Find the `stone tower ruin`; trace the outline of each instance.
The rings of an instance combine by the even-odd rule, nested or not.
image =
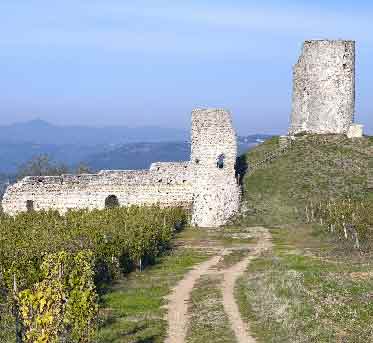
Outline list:
[[[2,204],[5,213],[12,215],[25,211],[53,209],[63,213],[70,209],[103,209],[111,204],[122,206],[143,205],[178,206],[192,210],[192,222],[195,226],[204,227],[216,227],[224,224],[239,209],[240,189],[235,178],[235,163],[237,155],[236,135],[232,125],[230,112],[222,110],[209,109],[205,110],[199,109],[192,112],[192,147],[191,160],[183,162],[158,162],[151,165],[149,170],[104,170],[94,174],[27,177],[13,185],[9,186],[4,196]]]
[[[192,136],[191,159],[193,174],[194,193],[192,217],[192,223],[199,226],[211,226],[212,222],[215,226],[219,226],[225,223],[238,210],[240,198],[240,188],[237,183],[235,176],[235,167],[237,155],[237,138],[233,127],[230,113],[221,109],[197,109],[192,112]]]
[[[354,119],[355,103],[355,42],[343,40],[314,40],[304,42],[302,53],[297,64],[293,68],[293,96],[291,122],[289,132],[291,134],[296,134],[301,132],[321,134],[340,134],[347,133]]]

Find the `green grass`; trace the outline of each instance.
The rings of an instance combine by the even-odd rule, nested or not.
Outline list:
[[[274,240],[274,250],[258,258],[249,265],[247,274],[239,280],[236,290],[236,296],[239,302],[241,313],[250,322],[258,342],[363,342],[373,341],[373,328],[371,324],[373,320],[373,264],[370,257],[352,256],[348,255],[342,256],[335,254],[335,250],[331,242],[314,228],[307,226],[272,230]]]
[[[235,336],[232,330],[227,316],[224,311],[222,303],[222,296],[220,286],[222,280],[222,276],[218,276],[203,276],[196,285],[192,293],[191,304],[189,311],[189,315],[191,319],[186,341],[188,343],[232,343],[236,342]]]
[[[156,264],[142,272],[131,273],[128,277],[120,280],[114,286],[103,298],[100,313],[100,320],[101,324],[99,329],[97,341],[106,343],[115,342],[132,343],[149,342],[159,343],[163,342],[166,334],[167,326],[167,322],[165,319],[164,298],[189,269],[198,263],[206,259],[208,255],[189,249],[179,249],[159,259]]]
[[[260,224],[272,226],[300,222],[305,203],[311,198],[341,197],[347,195],[362,198],[372,199],[372,192],[368,192],[366,185],[368,169],[368,162],[371,157],[373,144],[372,138],[367,137],[357,140],[346,140],[341,143],[342,136],[334,135],[324,136],[309,135],[298,138],[292,146],[284,154],[261,169],[256,170],[250,175],[245,176],[243,184],[244,190],[243,202],[248,209],[245,215],[239,218],[237,223],[251,225]],[[263,159],[266,153],[279,149],[278,138],[275,137],[265,142],[249,152],[245,157],[246,161],[250,164]]]
[[[249,249],[247,248],[243,248],[241,249],[236,249],[232,251],[231,250],[229,254],[223,256],[222,260],[217,264],[216,269],[221,270],[226,269],[236,264],[246,257],[249,253]]]
[[[118,342],[129,343],[139,343],[146,342],[159,343],[163,342],[167,331],[166,311],[164,307],[166,297],[177,283],[192,267],[206,259],[220,250],[228,247],[236,249],[231,254],[226,256],[219,265],[222,269],[237,262],[247,254],[247,249],[239,249],[242,244],[251,243],[256,240],[255,234],[246,228],[237,226],[214,229],[197,229],[188,227],[177,234],[173,243],[173,249],[169,254],[158,259],[157,263],[141,272],[135,272],[120,280],[103,296],[100,308],[100,327],[98,331],[97,342],[114,343]],[[200,282],[193,299],[197,299],[204,294],[207,298],[212,297],[216,300],[213,311],[222,316],[220,324],[225,321],[224,313],[220,299],[220,294],[217,289],[216,279],[211,285],[207,282]],[[199,306],[199,311],[212,311],[211,304],[207,301],[200,304],[195,300],[192,312]],[[202,332],[203,328],[193,327],[190,339],[194,342],[198,342],[195,332]],[[221,332],[220,337],[231,337],[227,332],[224,336]],[[231,338],[227,339],[218,342],[232,342]],[[215,325],[213,322],[205,325]],[[206,304],[207,308],[203,309]]]
[[[307,135],[298,138],[291,148],[282,156],[244,178],[244,194],[243,199],[246,210],[236,221],[238,225],[263,224],[271,228],[274,246],[272,252],[258,258],[250,264],[246,275],[239,280],[236,289],[236,294],[243,316],[249,321],[259,342],[364,342],[373,341],[373,272],[372,251],[362,254],[355,250],[347,243],[330,236],[317,225],[309,226],[302,224],[304,217],[304,206],[309,199],[324,199],[350,196],[360,199],[373,199],[372,192],[367,191],[366,184],[369,164],[372,156],[373,138],[367,137],[357,140],[347,140],[340,142],[342,136],[313,136]],[[278,148],[278,138],[273,138],[249,152],[245,157],[249,164],[262,160],[266,153]]]

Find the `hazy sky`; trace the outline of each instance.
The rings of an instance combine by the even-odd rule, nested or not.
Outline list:
[[[373,133],[373,2],[366,0],[311,1],[189,0],[185,1],[67,0],[62,1],[2,0],[0,4],[0,124],[39,118],[58,124],[107,125],[189,127],[190,111],[195,107],[225,107],[233,112],[235,125],[240,133],[265,132],[281,132],[287,129],[291,107],[292,65],[297,61],[303,41],[307,39],[353,39],[357,41],[357,121],[365,124],[369,131]]]

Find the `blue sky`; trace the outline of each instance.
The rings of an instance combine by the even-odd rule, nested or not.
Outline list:
[[[373,104],[372,100],[373,68],[373,2],[360,0],[352,1],[243,1],[213,0],[163,1],[147,0],[134,1],[112,0],[98,1],[66,0],[62,1],[4,0],[0,3],[0,124],[39,118],[58,124],[77,124],[97,126],[110,125],[140,126],[145,125],[188,128],[191,110],[195,107],[225,107],[233,112],[235,125],[240,133],[267,132],[284,132],[287,128],[291,109],[292,65],[297,61],[303,41],[307,39],[353,39],[357,41],[357,96],[356,121],[364,123],[368,131],[373,132]]]

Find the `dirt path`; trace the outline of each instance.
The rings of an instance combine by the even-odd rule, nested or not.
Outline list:
[[[168,298],[169,302],[168,307],[168,323],[169,327],[168,332],[168,336],[165,343],[184,343],[187,329],[187,319],[188,303],[193,288],[196,282],[201,276],[209,273],[212,267],[219,263],[224,254],[224,249],[221,253],[200,264],[190,271],[186,276],[176,287]]]
[[[253,228],[258,236],[258,242],[255,246],[250,246],[251,250],[248,256],[240,262],[229,268],[219,271],[214,268],[225,255],[228,254],[228,250],[222,249],[219,254],[200,264],[189,272],[182,281],[180,281],[168,298],[169,303],[167,304],[168,313],[167,317],[169,326],[168,333],[165,343],[184,343],[188,326],[188,303],[190,299],[191,293],[197,280],[203,275],[212,274],[223,274],[224,278],[222,283],[223,301],[224,309],[227,314],[238,343],[254,343],[255,339],[250,336],[247,323],[244,323],[240,315],[239,309],[234,298],[234,290],[236,281],[245,271],[250,261],[264,251],[271,247],[270,234],[266,228],[257,227]]]
[[[234,293],[235,285],[238,278],[242,276],[251,260],[266,250],[271,249],[270,233],[265,228],[258,228],[261,232],[261,237],[255,247],[246,258],[223,272],[224,278],[222,286],[223,294],[223,303],[225,311],[229,318],[230,322],[238,343],[255,343],[256,341],[251,335],[247,323],[244,322],[241,317],[238,306],[235,300]]]

